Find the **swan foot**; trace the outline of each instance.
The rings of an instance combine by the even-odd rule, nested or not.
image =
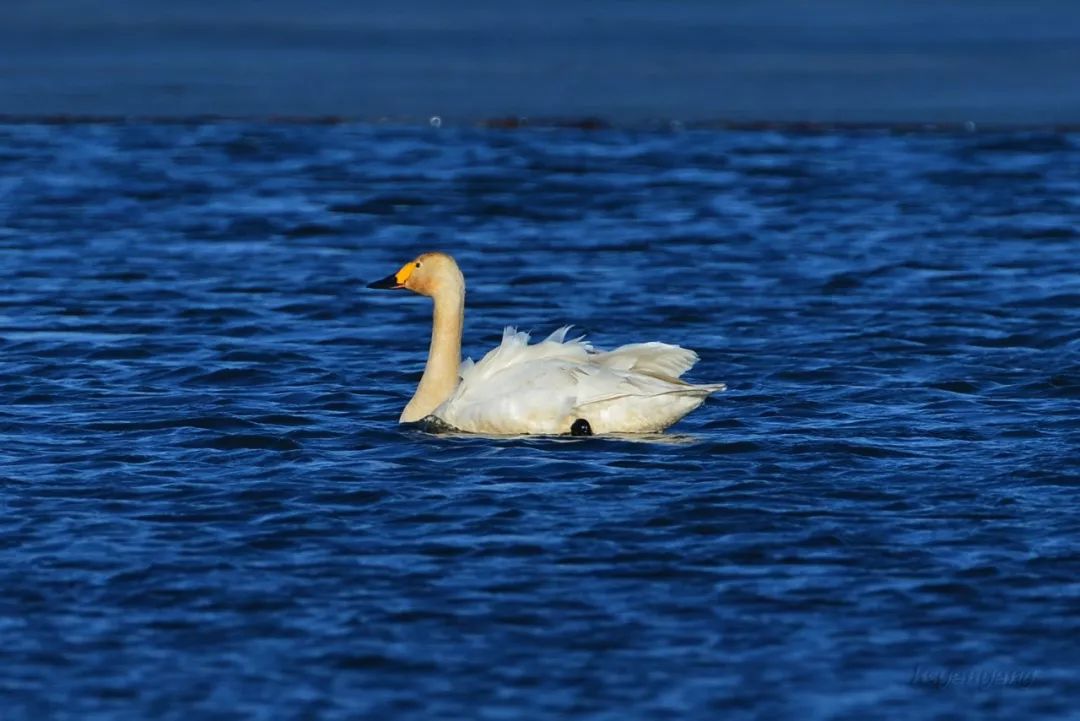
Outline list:
[[[573,436],[590,436],[594,435],[590,424],[586,419],[580,418],[573,422],[570,429],[570,434]]]

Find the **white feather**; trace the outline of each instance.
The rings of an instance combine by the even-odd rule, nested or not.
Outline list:
[[[699,358],[690,350],[658,342],[634,343],[605,352],[596,349],[582,337],[567,340],[570,326],[560,328],[538,343],[529,345],[529,335],[507,326],[499,345],[477,362],[459,360],[464,317],[465,280],[455,260],[444,252],[423,253],[391,276],[372,283],[370,287],[408,290],[433,298],[432,335],[427,364],[415,392],[401,414],[400,422],[414,422],[426,419],[463,431],[490,434],[567,434],[579,420],[587,421],[594,434],[660,432],[703,403],[710,394],[724,389],[724,384],[694,385],[679,379]]]
[[[694,352],[680,347],[656,342],[629,344],[608,352],[597,351],[582,338],[566,341],[569,326],[559,329],[540,342],[529,346],[529,335],[507,326],[500,344],[477,363],[467,360],[461,365],[461,381],[450,397],[432,415],[461,431],[494,434],[565,434],[577,418],[587,419],[594,433],[661,431],[700,405],[709,394],[725,389],[723,384],[694,386],[678,379],[699,359]]]

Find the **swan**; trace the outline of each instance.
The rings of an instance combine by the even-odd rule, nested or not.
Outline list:
[[[678,346],[655,342],[629,344],[603,353],[581,338],[566,340],[570,325],[559,329],[539,343],[529,345],[529,335],[507,326],[500,344],[475,364],[470,358],[461,363],[461,345],[464,316],[465,280],[455,260],[448,253],[428,252],[415,258],[387,277],[369,284],[368,288],[406,290],[434,299],[433,328],[427,362],[417,389],[398,420],[402,423],[433,419],[459,431],[492,435],[645,433],[662,431],[702,404],[711,393],[725,390],[725,384],[693,385],[678,379],[698,361],[697,353]]]

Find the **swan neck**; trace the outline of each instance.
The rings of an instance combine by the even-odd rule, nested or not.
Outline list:
[[[464,286],[455,284],[434,294],[433,326],[428,358],[422,378],[412,399],[403,412],[400,421],[405,422],[417,421],[429,415],[453,393],[459,381],[462,335],[464,315]]]

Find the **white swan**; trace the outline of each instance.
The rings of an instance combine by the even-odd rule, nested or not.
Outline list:
[[[724,384],[692,385],[678,378],[698,361],[697,353],[680,347],[656,342],[629,344],[608,352],[598,351],[582,339],[565,340],[569,326],[559,329],[538,344],[528,345],[529,336],[507,326],[500,345],[486,354],[480,362],[460,361],[465,289],[463,276],[452,256],[438,252],[422,254],[390,276],[370,284],[368,288],[405,289],[434,299],[433,329],[427,365],[415,393],[400,416],[399,422],[415,422],[432,416],[457,430],[492,435],[641,433],[663,430],[703,403],[709,394],[726,389]]]

